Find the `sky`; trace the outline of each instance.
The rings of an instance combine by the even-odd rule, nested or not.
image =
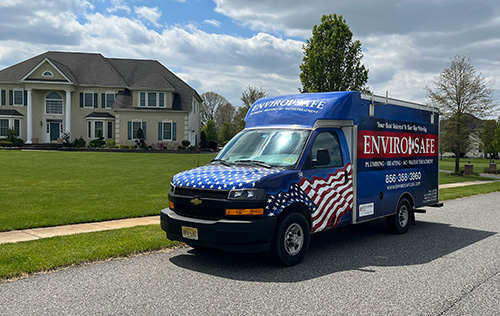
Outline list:
[[[428,103],[425,87],[433,87],[433,82],[454,55],[467,53],[475,67],[495,91],[496,102],[500,104],[500,1],[484,0],[274,0],[5,0],[0,0],[0,70],[47,51],[62,51],[99,53],[110,58],[156,59],[202,94],[211,90],[225,97],[235,106],[241,106],[241,94],[249,86],[261,87],[271,96],[298,93],[301,86],[299,76],[303,53],[302,48],[314,25],[319,24],[322,16],[335,13],[343,16],[357,40],[361,41],[364,56],[362,62],[369,70],[368,86],[375,95],[385,95],[387,90],[390,97],[422,103]]]

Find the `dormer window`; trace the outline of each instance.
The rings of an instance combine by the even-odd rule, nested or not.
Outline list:
[[[52,77],[54,76],[52,72],[48,70],[44,71],[46,72],[43,72],[42,76],[45,77]]]

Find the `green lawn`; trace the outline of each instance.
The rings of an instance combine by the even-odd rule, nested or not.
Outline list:
[[[461,182],[476,181],[485,181],[492,180],[494,179],[486,177],[478,176],[467,176],[453,175],[449,173],[441,172],[440,171],[439,184],[445,184]]]
[[[475,165],[474,166],[474,172],[478,173],[482,173],[487,168],[489,168],[489,159],[471,159],[471,164]],[[439,160],[439,166],[440,170],[445,170],[454,171],[455,163],[455,158],[444,158]],[[465,164],[468,164],[468,158],[461,158],[460,161],[460,170],[463,170]]]
[[[57,237],[43,239],[32,241],[0,245],[0,280],[12,278],[42,271],[47,271],[62,267],[81,264],[98,260],[127,256],[142,252],[158,250],[175,246],[181,243],[168,240],[158,224],[137,227]]]
[[[173,175],[179,172],[196,166],[206,164],[213,158],[214,154],[183,154],[149,153],[59,152],[14,151],[0,150],[0,191],[2,195],[0,202],[0,231],[106,220],[159,214],[160,210],[168,205],[167,197],[170,181]]]

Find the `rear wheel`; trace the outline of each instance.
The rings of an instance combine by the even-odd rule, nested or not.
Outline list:
[[[387,222],[389,230],[393,233],[398,234],[402,234],[406,233],[409,229],[411,223],[411,219],[413,215],[411,203],[406,198],[402,198],[399,203],[397,209],[396,214],[391,216],[387,217]]]
[[[303,259],[308,249],[310,237],[308,223],[304,216],[299,213],[295,212],[293,213],[285,214],[278,222],[277,227],[271,247],[271,252],[275,260],[280,264],[286,266],[294,265],[300,263]]]

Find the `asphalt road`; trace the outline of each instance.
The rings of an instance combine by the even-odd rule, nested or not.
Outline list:
[[[446,202],[445,207],[438,209],[429,208],[427,214],[417,214],[417,223],[406,235],[398,236],[387,234],[384,220],[345,228],[312,236],[310,252],[302,264],[288,268],[275,267],[266,256],[235,255],[218,252],[201,252],[188,248],[99,263],[30,277],[25,279],[0,284],[0,315],[7,315],[385,315],[500,315],[500,192],[486,195]]]

